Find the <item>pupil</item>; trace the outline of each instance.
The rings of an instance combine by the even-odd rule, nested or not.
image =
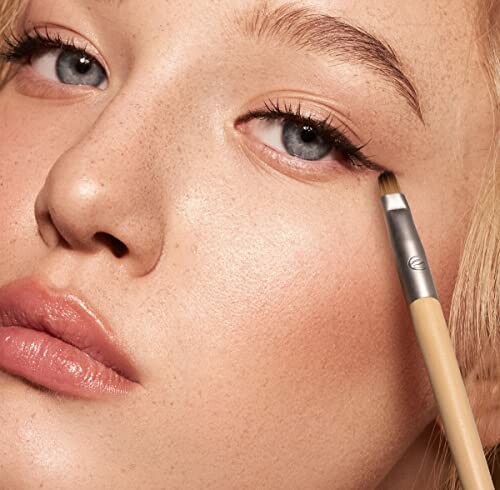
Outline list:
[[[75,61],[75,70],[80,74],[85,74],[89,71],[91,62],[88,58],[82,57]]]
[[[315,132],[313,128],[309,126],[304,126],[301,131],[300,135],[302,140],[306,143],[310,143],[316,139],[316,135]]]

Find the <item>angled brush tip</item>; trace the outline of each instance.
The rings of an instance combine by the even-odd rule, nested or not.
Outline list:
[[[392,172],[386,171],[380,175],[378,180],[379,184],[380,191],[382,196],[388,194],[395,193],[399,193],[401,192],[395,175]]]

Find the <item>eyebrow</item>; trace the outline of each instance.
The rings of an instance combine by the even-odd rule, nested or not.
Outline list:
[[[364,65],[390,83],[404,99],[420,120],[424,122],[417,90],[403,70],[402,64],[396,52],[390,45],[362,28],[353,25],[337,17],[314,11],[307,7],[298,7],[292,4],[281,6],[271,10],[266,2],[262,2],[258,7],[237,17],[236,22],[245,35],[261,40],[277,40],[312,53],[327,56],[334,59]]]

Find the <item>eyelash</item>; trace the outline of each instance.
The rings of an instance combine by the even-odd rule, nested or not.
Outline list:
[[[282,108],[279,100],[274,101],[270,99],[264,103],[264,110],[251,110],[237,120],[236,124],[248,122],[253,119],[290,121],[299,124],[311,127],[321,135],[321,137],[344,155],[348,166],[357,169],[369,169],[380,170],[380,166],[364,154],[361,150],[365,147],[367,143],[360,146],[355,146],[348,138],[340,128],[335,126],[331,122],[332,116],[329,116],[324,119],[316,119],[308,115],[304,115],[300,104],[294,109],[292,105],[284,103]]]
[[[78,47],[73,39],[67,40],[63,40],[59,34],[53,34],[49,33],[47,28],[43,31],[35,27],[33,33],[25,31],[19,36],[13,33],[4,37],[4,43],[6,47],[0,52],[0,56],[9,62],[14,63],[22,64],[30,61],[33,56],[39,52],[54,49],[60,49],[78,54],[86,57],[95,61],[95,57],[90,54],[85,47]]]

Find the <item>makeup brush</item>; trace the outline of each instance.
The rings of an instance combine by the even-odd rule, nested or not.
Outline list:
[[[476,425],[441,306],[437,295],[427,259],[416,229],[407,200],[400,190],[395,175],[390,172],[384,172],[378,177],[385,220],[400,280],[410,312],[411,317],[443,424],[446,437],[464,490],[494,490],[494,488]]]

